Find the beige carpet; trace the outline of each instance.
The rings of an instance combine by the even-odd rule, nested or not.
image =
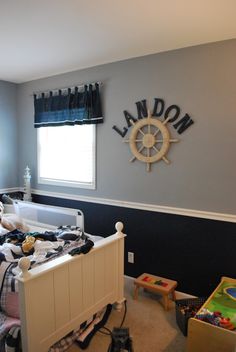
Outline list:
[[[185,352],[186,337],[184,337],[176,324],[175,317],[175,307],[173,302],[170,310],[166,312],[160,302],[160,297],[140,289],[139,298],[138,300],[133,300],[132,296],[133,290],[133,280],[126,278],[125,281],[125,296],[127,300],[127,314],[123,327],[129,327],[131,336],[133,340],[133,346],[134,352]],[[110,341],[110,337],[97,332],[93,338],[88,348],[83,351],[90,352],[107,352]],[[119,327],[123,317],[123,309],[121,313],[113,310],[106,325],[108,328]],[[82,351],[74,344],[67,352],[77,352]]]

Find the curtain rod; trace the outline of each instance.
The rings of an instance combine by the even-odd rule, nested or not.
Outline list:
[[[56,91],[70,89],[68,88],[72,89],[76,87],[80,88],[85,86],[86,85],[93,85],[97,83],[100,86],[102,86],[102,82],[98,82],[100,81],[96,82],[86,83],[83,84],[67,86],[68,87],[62,87],[50,89],[38,91],[33,91],[33,93],[29,95],[31,96],[38,95],[38,94],[54,92]]]

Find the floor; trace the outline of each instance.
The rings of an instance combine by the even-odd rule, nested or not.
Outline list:
[[[183,336],[176,323],[175,314],[175,305],[173,302],[169,311],[165,311],[161,303],[161,297],[159,296],[140,289],[139,297],[138,300],[133,300],[133,281],[129,278],[125,278],[125,296],[127,300],[127,313],[123,327],[129,327],[130,335],[132,338],[134,352],[185,352],[186,344],[186,337]],[[90,352],[107,352],[111,340],[110,337],[98,332],[93,338],[89,346],[85,351]],[[111,330],[115,327],[119,327],[124,314],[124,307],[122,312],[112,311],[111,315],[106,325]],[[77,345],[73,345],[67,352],[77,352],[81,351]]]

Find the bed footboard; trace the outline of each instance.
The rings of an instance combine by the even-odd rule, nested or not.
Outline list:
[[[123,223],[116,223],[116,233],[100,241],[96,242],[92,250],[85,255],[81,255],[72,257],[68,255],[61,257],[28,271],[29,263],[25,257],[20,260],[19,265],[22,271],[18,278],[22,344],[24,352],[42,352],[47,351],[54,343],[74,329],[79,328],[80,324],[106,305],[110,303],[112,304],[116,302],[121,303],[124,301],[124,239],[125,235],[122,233]]]

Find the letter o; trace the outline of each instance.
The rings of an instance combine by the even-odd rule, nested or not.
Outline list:
[[[180,113],[180,109],[179,106],[175,105],[172,105],[168,107],[165,112],[164,117],[166,119],[168,118],[171,111],[174,110],[176,111],[173,117],[168,120],[169,122],[173,122],[178,118]]]

